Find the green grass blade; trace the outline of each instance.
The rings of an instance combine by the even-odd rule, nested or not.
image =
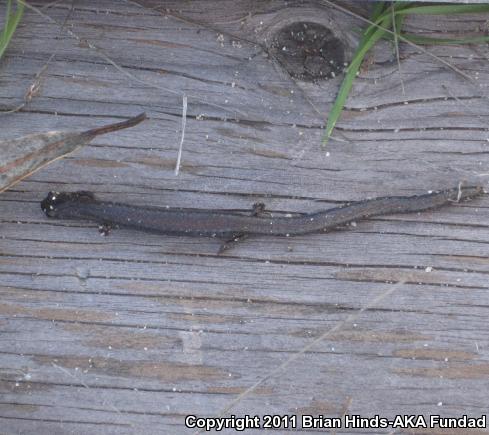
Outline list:
[[[371,21],[375,22],[383,13],[385,10],[386,6],[386,2],[381,2],[383,1],[379,2],[376,2],[374,5],[371,15]]]
[[[372,23],[367,28],[367,29],[362,31],[362,37],[357,48],[357,51],[361,49],[369,40],[378,28],[378,26],[382,23],[385,18],[385,12],[390,8],[387,4],[387,2],[376,2],[374,6],[370,20]]]
[[[398,10],[396,13],[399,14],[436,15],[456,14],[475,13],[480,13],[489,12],[489,5],[485,4],[470,4],[466,5],[444,5],[422,6],[412,6]]]
[[[7,33],[8,27],[9,18],[11,14],[11,0],[7,0],[5,16],[5,24],[3,30],[3,34],[2,38],[5,38]]]
[[[403,5],[399,6],[395,5],[394,9],[395,21],[396,28],[398,36],[401,34],[402,25],[403,25],[405,19],[405,15],[397,13],[399,12],[399,11],[404,9],[410,5]]]
[[[386,33],[384,29],[389,27],[391,23],[391,15],[389,14],[377,28],[373,31],[369,28],[366,30],[365,35],[360,44],[349,66],[346,71],[345,76],[341,85],[335,101],[330,111],[326,126],[326,131],[323,140],[323,144],[327,143],[338,120],[344,107],[346,101],[351,89],[355,78],[363,60],[366,54],[373,46]]]
[[[2,57],[17,27],[23,14],[24,10],[24,3],[17,2],[16,10],[12,14],[12,0],[7,0],[6,14],[4,26],[2,34],[0,37],[0,58]]]
[[[394,7],[394,14],[395,16],[400,15],[404,15],[400,13],[400,12],[413,7],[412,3],[408,2],[396,1],[398,2],[394,2],[391,6],[387,6],[383,11],[382,14],[377,17],[377,21],[376,22],[377,24],[387,17],[387,15],[392,15],[391,7]],[[373,21],[375,20],[370,20]]]
[[[462,38],[434,38],[406,33],[402,36],[411,42],[422,45],[452,45],[473,44],[477,44],[487,42],[489,42],[489,35],[483,36],[470,37]]]
[[[405,18],[408,14],[427,15],[448,15],[452,14],[481,13],[489,12],[489,4],[479,4],[457,5],[452,4],[419,6],[411,2],[401,1],[393,2],[378,2],[373,8],[371,16],[372,24],[364,31],[354,56],[346,72],[335,101],[330,111],[327,122],[325,135],[322,143],[327,143],[340,116],[352,87],[356,75],[366,54],[379,39],[384,38],[394,40],[401,36],[408,41],[419,44],[431,44],[435,45],[448,44],[464,44],[489,42],[489,36],[480,36],[461,38],[434,38],[402,33],[401,29]],[[392,18],[394,20],[396,35],[391,32]]]

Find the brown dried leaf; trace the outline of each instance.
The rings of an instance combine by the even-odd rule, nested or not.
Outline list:
[[[107,125],[81,132],[72,132],[54,131],[29,135],[14,139],[0,142],[0,193],[47,164],[72,152],[81,146],[88,143],[95,137],[99,135],[134,126],[143,121],[146,117],[145,112],[137,116],[122,122]]]

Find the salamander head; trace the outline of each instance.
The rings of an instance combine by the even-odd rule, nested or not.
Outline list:
[[[70,192],[56,192],[52,191],[48,193],[45,199],[41,201],[41,208],[45,213],[48,217],[56,217],[58,208],[64,204],[74,201],[81,202],[90,202],[95,200],[95,195],[91,192],[86,191]]]

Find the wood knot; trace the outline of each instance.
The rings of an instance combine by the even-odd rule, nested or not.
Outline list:
[[[343,71],[345,67],[345,48],[343,43],[332,30],[319,23],[307,21],[290,23],[278,30],[273,37],[270,50],[274,57],[291,76],[297,79],[313,82],[332,78]]]

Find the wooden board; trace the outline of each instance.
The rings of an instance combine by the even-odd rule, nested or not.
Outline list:
[[[0,115],[1,139],[49,130],[90,128],[147,111],[149,120],[132,129],[97,138],[92,144],[49,166],[0,195],[0,433],[75,434],[194,433],[184,427],[184,416],[307,414],[341,417],[344,413],[392,418],[397,414],[411,414],[479,417],[486,412],[489,395],[489,201],[488,197],[426,213],[375,218],[332,233],[288,238],[250,238],[219,257],[217,240],[157,236],[121,229],[101,238],[94,224],[46,219],[38,204],[49,190],[91,190],[104,199],[162,206],[245,209],[262,200],[275,213],[312,211],[372,196],[416,194],[455,185],[462,180],[488,184],[489,143],[488,118],[489,51],[487,46],[441,46],[418,49],[402,43],[400,71],[389,43],[381,42],[364,65],[331,143],[321,148],[324,122],[342,77],[316,83],[292,79],[268,52],[270,37],[287,22],[312,21],[330,25],[346,44],[347,54],[353,52],[362,21],[317,2],[251,1],[122,2],[89,0],[84,2],[36,3],[43,14],[28,10],[0,66],[0,107],[3,112],[17,106],[51,55],[55,55],[39,78],[40,90],[20,112]],[[407,20],[406,29],[433,36],[487,31],[487,15],[455,17],[416,17]],[[187,121],[180,176],[173,175],[180,136],[183,92],[188,95]],[[463,430],[418,429],[416,433],[488,433]],[[437,56],[471,77],[471,81],[441,63]],[[364,14],[365,3],[341,3]],[[337,433],[359,433],[361,429],[340,429]]]

